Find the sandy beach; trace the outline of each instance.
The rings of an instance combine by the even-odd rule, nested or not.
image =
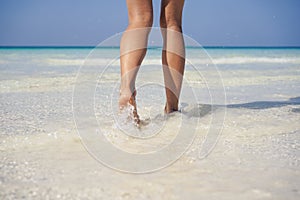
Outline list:
[[[142,174],[125,173],[106,167],[91,156],[82,143],[75,125],[72,107],[73,88],[76,82],[76,73],[91,49],[0,49],[1,82],[0,87],[0,199],[7,199],[298,199],[300,194],[300,55],[300,49],[207,49],[220,72],[226,93],[226,102],[216,96],[216,101],[211,104],[205,88],[192,69],[187,65],[186,78],[194,83],[193,87],[197,88],[198,101],[193,104],[188,103],[188,95],[182,95],[181,104],[186,116],[199,120],[192,145],[188,149],[178,160],[171,165],[155,172]],[[156,148],[157,143],[140,145],[129,136],[121,136],[114,125],[114,118],[110,115],[104,116],[105,110],[101,102],[95,106],[96,116],[103,124],[100,128],[105,131],[108,140],[123,149],[130,151],[149,151]],[[199,159],[199,149],[210,126],[212,116],[221,116],[226,113],[218,140],[211,153],[204,158]],[[164,98],[158,99],[161,89],[153,88],[152,96],[142,91],[138,95],[139,108],[142,118],[146,118],[149,110],[155,115],[161,115]],[[198,63],[207,79],[213,79],[215,73],[194,56],[193,63]],[[109,78],[103,79],[108,85],[118,80],[119,67],[106,73]],[[153,49],[146,58],[145,65],[158,62],[160,53]],[[172,118],[162,120],[167,126],[174,127],[184,112],[177,114]],[[108,92],[101,88],[107,85],[102,84],[96,97],[100,99]],[[157,71],[149,72],[145,66],[145,74],[151,79]],[[166,136],[159,142],[168,143],[170,139]],[[155,99],[151,108],[148,101],[151,97]],[[211,88],[216,94],[223,88]],[[107,119],[107,123],[100,120],[103,116]],[[165,128],[166,133],[173,131]],[[192,55],[198,55],[195,49]],[[152,121],[155,126],[159,121]]]

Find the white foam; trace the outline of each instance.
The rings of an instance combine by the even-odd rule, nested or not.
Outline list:
[[[265,57],[249,57],[251,56],[246,57],[240,56],[236,56],[238,57],[218,57],[212,58],[213,63],[218,65],[223,64],[234,64],[261,63],[268,63],[289,64],[287,63],[294,64],[300,64],[300,58],[290,57],[279,58]],[[206,58],[202,59],[191,59],[191,62],[194,64],[205,64],[210,63],[210,60]]]

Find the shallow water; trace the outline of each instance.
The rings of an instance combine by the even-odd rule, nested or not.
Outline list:
[[[73,87],[87,78],[94,77],[94,73],[86,73],[83,79],[76,79],[76,73],[91,49],[0,49],[1,82],[0,87],[0,132],[0,199],[32,198],[93,199],[103,198],[108,199],[197,199],[201,198],[218,199],[295,199],[299,196],[300,120],[300,49],[207,49],[213,60],[217,65],[217,72],[210,61],[207,64],[199,49],[187,49],[188,57],[191,62],[187,64],[183,89],[180,102],[181,112],[168,116],[164,116],[163,109],[165,100],[163,87],[161,85],[162,75],[159,65],[159,49],[150,49],[138,77],[138,109],[141,119],[150,123],[138,129],[119,116],[117,106],[119,69],[115,60],[102,76],[97,75],[97,83],[93,104],[81,104],[79,108],[92,109],[97,127],[83,115],[78,117],[91,129],[98,129],[102,135],[93,134],[90,139],[97,145],[86,149],[78,134],[78,123],[75,125],[72,107]],[[100,163],[89,154],[87,150],[105,151],[102,146],[97,146],[103,136],[112,146],[132,154],[142,154],[154,152],[169,146],[182,130],[186,135],[184,145],[188,145],[191,137],[192,143],[178,160],[171,165],[155,172],[137,175],[114,170]],[[99,49],[106,56],[101,60],[92,60],[87,63],[101,72],[112,54],[118,54],[118,49]],[[183,148],[179,145],[173,145],[169,155],[171,161],[175,152],[179,152]],[[216,72],[220,73],[226,94],[226,101],[222,98],[224,93]],[[164,161],[167,157],[161,157],[156,161]],[[194,64],[201,73],[195,73]],[[146,168],[154,164],[145,162]],[[223,130],[215,135],[213,130]],[[208,155],[206,150],[213,147]],[[130,166],[136,166],[137,160]],[[115,159],[118,155],[110,154]],[[187,131],[189,127],[195,132]]]

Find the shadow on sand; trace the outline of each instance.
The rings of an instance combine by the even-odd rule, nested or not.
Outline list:
[[[289,100],[285,101],[258,101],[246,103],[239,104],[219,105],[202,104],[198,104],[193,106],[188,106],[190,105],[182,103],[182,108],[181,112],[189,117],[202,117],[206,115],[219,108],[235,108],[256,109],[262,109],[277,108],[289,105],[300,105],[300,96],[298,97],[290,98]],[[294,108],[290,111],[297,113],[300,113],[300,108]]]

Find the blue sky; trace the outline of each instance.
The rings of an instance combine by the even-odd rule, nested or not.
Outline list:
[[[47,46],[51,45],[58,46],[94,46],[110,36],[123,31],[126,27],[127,23],[127,12],[125,0],[0,0],[0,46],[14,45],[15,46]],[[186,0],[183,15],[183,27],[184,33],[198,41],[201,44],[205,46],[300,46],[300,28],[299,24],[300,14],[300,0]],[[153,0],[155,21],[154,26],[158,26],[160,0]]]

